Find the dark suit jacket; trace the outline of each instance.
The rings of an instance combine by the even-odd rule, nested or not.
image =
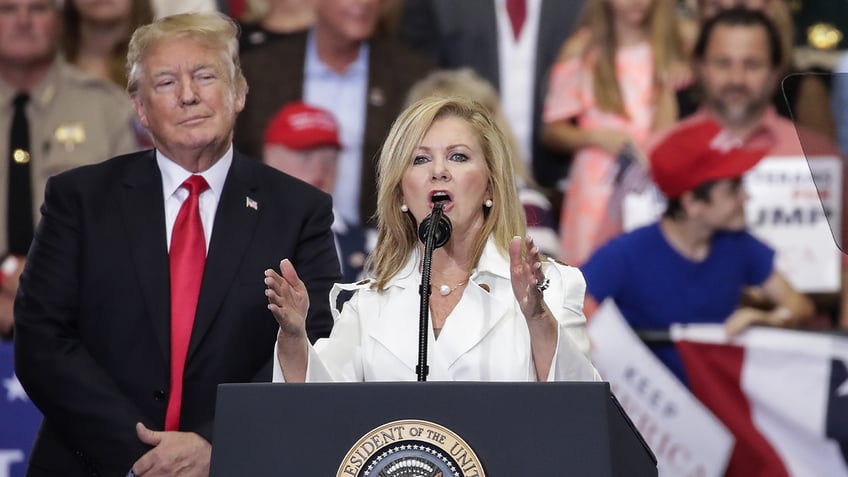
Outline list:
[[[399,31],[400,37],[413,48],[429,54],[440,66],[448,68],[470,67],[493,84],[496,88],[500,89],[497,24],[494,0],[405,0]],[[572,33],[583,8],[584,0],[542,0],[539,29],[537,42],[534,89],[532,170],[534,179],[542,186],[553,187],[558,179],[564,176],[569,158],[545,147],[540,140],[542,122],[541,118],[548,82],[550,67],[556,59],[565,40]]]
[[[151,150],[64,172],[48,181],[42,215],[22,278],[15,306],[16,373],[28,394],[45,416],[30,459],[30,475],[125,475],[137,459],[150,448],[136,438],[134,426],[137,421],[159,431],[163,428],[169,388],[169,269],[161,175]],[[270,366],[278,326],[267,308],[262,272],[279,266],[281,258],[290,258],[310,291],[309,331],[311,339],[328,335],[332,325],[327,293],[340,274],[331,228],[332,217],[330,196],[256,161],[235,153],[216,213],[186,364],[180,430],[196,432],[211,442],[217,384],[270,379]],[[246,207],[246,196],[256,201],[258,208]]]
[[[244,110],[240,113],[236,125],[234,143],[238,149],[256,157],[261,157],[265,129],[273,116],[288,102],[303,99],[303,89],[307,31],[282,38],[273,40],[244,52],[241,58],[242,69],[249,85],[249,91]],[[376,164],[379,150],[396,116],[402,111],[408,91],[415,82],[428,74],[434,65],[393,40],[375,38],[369,45],[368,97],[361,99],[367,102],[365,133],[362,151],[363,164],[361,181],[360,216],[363,223],[370,221],[376,209]]]

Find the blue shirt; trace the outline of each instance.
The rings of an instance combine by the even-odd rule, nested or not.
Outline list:
[[[339,156],[335,187],[332,193],[334,205],[349,224],[360,225],[359,209],[361,189],[362,157],[366,120],[369,59],[369,47],[366,42],[361,45],[357,59],[341,74],[337,73],[320,60],[317,51],[314,29],[307,36],[303,89],[305,102],[330,111],[338,121],[340,141],[342,146]]]
[[[673,249],[664,236],[658,222],[617,237],[598,250],[581,269],[587,282],[587,292],[600,303],[607,298],[612,298],[624,317],[634,329],[667,329],[672,323],[722,323],[738,307],[742,290],[746,286],[760,286],[773,273],[774,251],[747,232],[720,232],[714,235],[708,255],[702,262],[696,262],[686,258]],[[649,345],[653,352],[683,383],[687,383],[679,355],[672,344]]]

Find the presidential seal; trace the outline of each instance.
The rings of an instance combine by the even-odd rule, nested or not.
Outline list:
[[[385,424],[364,435],[347,453],[338,470],[337,477],[486,477],[479,459],[465,441],[449,429],[431,422],[420,420],[401,420]]]

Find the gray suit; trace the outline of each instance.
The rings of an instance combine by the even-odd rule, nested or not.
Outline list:
[[[361,98],[367,102],[366,119],[362,151],[362,169],[360,203],[360,217],[364,224],[372,217],[376,209],[376,165],[377,155],[394,120],[403,108],[407,92],[414,83],[428,74],[433,66],[431,62],[415,54],[394,40],[374,38],[369,44],[368,98]],[[272,118],[286,103],[303,99],[303,88],[307,33],[303,31],[284,38],[277,39],[251,49],[242,55],[241,64],[250,89],[244,109],[239,115],[235,130],[234,143],[239,150],[256,157],[261,157],[265,129]]]

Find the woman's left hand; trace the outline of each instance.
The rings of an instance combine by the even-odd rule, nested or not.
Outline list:
[[[526,239],[516,236],[510,241],[510,259],[511,281],[514,294],[526,319],[530,320],[542,318],[545,314],[545,310],[542,291],[537,287],[547,280],[541,270],[541,261],[538,247],[534,245],[532,238],[528,237]],[[527,250],[522,258],[522,249]]]

